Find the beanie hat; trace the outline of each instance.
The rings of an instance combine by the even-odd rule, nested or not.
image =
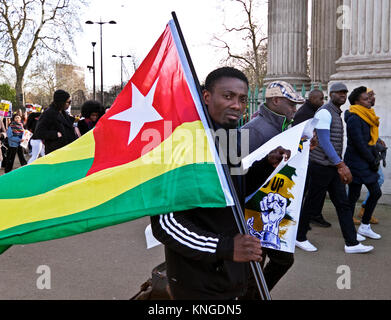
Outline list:
[[[54,92],[54,94],[53,99],[54,103],[59,104],[65,103],[68,99],[70,96],[71,95],[67,92],[63,90],[60,89]]]

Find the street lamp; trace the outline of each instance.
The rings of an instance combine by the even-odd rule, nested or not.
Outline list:
[[[92,68],[93,74],[93,100],[96,100],[96,96],[95,79],[95,69],[96,71],[95,64],[95,53],[94,48],[96,44],[96,42],[92,42],[91,45],[92,43],[93,51],[93,66],[87,66],[87,67],[90,71]]]
[[[125,56],[121,55],[117,56],[118,55],[112,55],[112,57],[117,57],[121,59],[121,92],[123,88],[123,58],[127,57],[131,58],[132,57],[131,55],[127,55]]]
[[[101,101],[102,105],[104,105],[104,101],[103,86],[103,55],[102,36],[102,25],[105,24],[116,24],[116,21],[101,22],[101,18],[99,22],[94,22],[89,20],[84,23],[89,24],[99,24],[100,26],[100,43],[101,61]]]

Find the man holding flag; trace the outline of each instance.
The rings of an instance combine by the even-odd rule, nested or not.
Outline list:
[[[252,236],[239,234],[231,209],[232,208],[199,208],[188,211],[177,212],[162,216],[156,216],[151,218],[153,232],[155,237],[165,245],[167,272],[171,295],[175,299],[233,299],[245,295],[249,273],[248,261],[261,261],[262,250],[259,239]],[[226,131],[228,139],[224,153],[230,154],[230,148],[235,148],[241,143],[238,135],[229,134],[229,130],[236,131],[237,124],[247,105],[248,81],[243,73],[233,68],[226,67],[215,70],[209,74],[206,80],[203,96],[209,114],[216,129],[222,129]],[[282,148],[276,148],[266,157],[253,165],[245,176],[231,175],[243,209],[245,196],[256,191],[282,159],[284,155],[289,155],[289,151]],[[232,169],[235,165],[228,158],[228,164]]]
[[[166,234],[157,237],[168,246],[174,241],[187,250],[186,257],[182,256],[175,246],[167,260],[170,283],[174,298],[207,298],[234,299],[245,292],[248,276],[248,261],[260,261],[262,254],[258,239],[246,236],[242,224],[237,224],[232,213],[244,202],[244,195],[257,189],[288,152],[279,147],[253,166],[247,175],[254,179],[247,181],[242,176],[234,177],[234,184],[240,198],[239,204],[227,172],[223,167],[210,131],[210,126],[226,129],[235,128],[247,102],[248,83],[244,76],[221,75],[209,78],[203,98],[208,105],[212,124],[205,113],[181,34],[176,23],[172,19],[154,46],[106,114],[100,120],[95,128],[65,147],[58,149],[26,166],[0,177],[0,188],[3,192],[0,198],[0,254],[15,244],[26,244],[66,237],[133,220],[145,216],[158,216],[152,220],[154,225],[164,225]],[[37,182],[26,186],[25,179]],[[196,230],[189,231],[194,225],[198,222]]]

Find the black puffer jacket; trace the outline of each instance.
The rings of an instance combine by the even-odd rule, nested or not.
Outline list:
[[[234,236],[239,233],[231,208],[225,208],[199,208],[171,214],[151,217],[151,225],[154,236],[165,245],[165,250],[167,266],[167,274],[171,289],[175,292],[182,292],[181,299],[231,299],[245,295],[249,273],[249,264],[233,262]],[[243,209],[244,207],[245,196],[249,195],[256,191],[272,172],[273,168],[266,158],[255,163],[245,175],[231,175],[232,179]]]
[[[375,146],[369,146],[368,144],[371,139],[370,130],[370,126],[362,119],[358,115],[351,113],[347,110],[345,113],[345,119],[347,130],[347,148],[344,157],[344,161],[350,169],[353,176],[353,182],[358,184],[373,183],[378,180],[378,169],[380,160],[376,155],[377,152]]]
[[[45,153],[48,154],[53,151],[63,147],[72,142],[77,138],[75,133],[73,124],[75,119],[69,115],[64,111],[59,111],[51,105],[40,117],[39,119],[34,133],[35,139],[39,139],[43,140],[45,147]],[[62,136],[60,139],[58,136],[57,132],[60,132]]]

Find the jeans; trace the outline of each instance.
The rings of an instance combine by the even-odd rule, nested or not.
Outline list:
[[[327,192],[329,192],[330,199],[336,209],[341,230],[346,246],[353,246],[358,244],[356,230],[352,219],[353,215],[346,192],[345,186],[341,181],[336,167],[325,166],[310,162],[309,165],[308,174],[310,175],[307,195],[304,202],[300,217],[297,236],[297,241],[306,241],[307,239],[306,235],[309,229],[309,221],[311,216],[318,216],[321,214]]]
[[[369,196],[366,203],[365,208],[364,214],[362,220],[362,224],[369,224],[374,210],[376,206],[378,201],[382,195],[378,181],[370,184],[365,184],[365,185],[369,191]],[[349,189],[348,196],[350,205],[352,212],[354,212],[356,203],[360,196],[362,184],[352,183],[349,185]]]
[[[382,170],[381,166],[379,166],[379,170],[378,171],[379,177],[378,182],[380,188],[384,182],[384,174]],[[367,196],[365,200],[363,201],[362,206],[365,207],[369,197],[370,197],[370,193],[368,189],[368,191]]]

